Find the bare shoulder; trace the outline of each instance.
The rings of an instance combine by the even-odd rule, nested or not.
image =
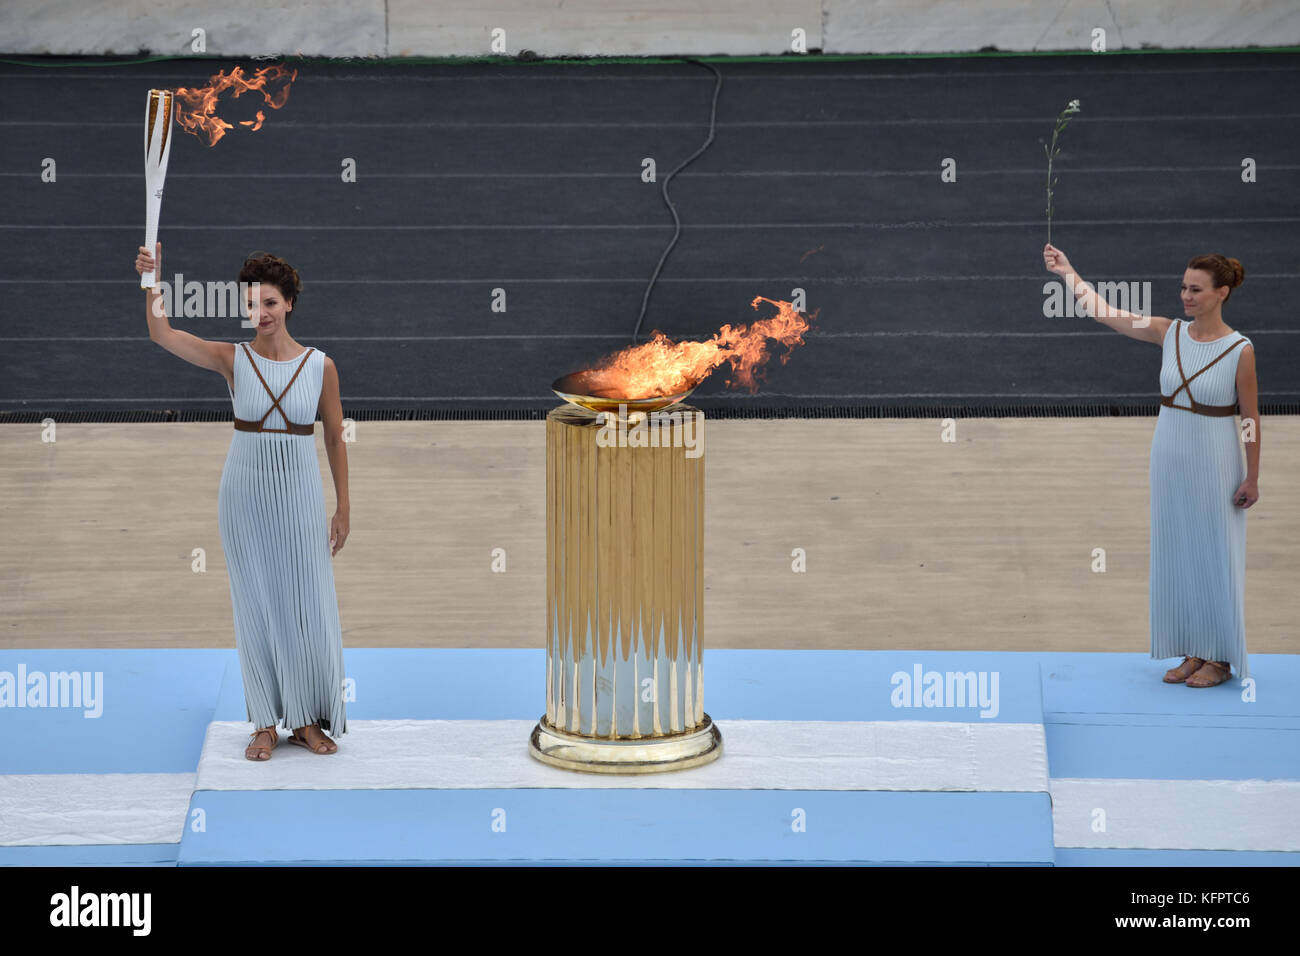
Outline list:
[[[227,342],[213,342],[214,351],[220,364],[220,371],[233,390],[233,373],[237,347],[235,343]]]
[[[1168,317],[1158,316],[1151,316],[1149,324],[1145,330],[1147,340],[1157,345],[1162,345],[1170,327],[1176,320]]]
[[[327,442],[331,435],[337,435],[336,431],[342,420],[340,385],[336,366],[330,356],[323,356],[322,382],[318,402],[318,412],[326,428]]]
[[[322,385],[321,390],[322,400],[326,397],[338,397],[340,386],[337,368],[332,358],[322,353],[323,364],[322,373]]]

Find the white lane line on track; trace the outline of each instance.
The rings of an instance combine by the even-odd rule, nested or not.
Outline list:
[[[366,172],[366,178],[399,180],[408,179],[635,179],[640,182],[640,172],[418,172]],[[877,178],[896,177],[933,177],[934,169],[909,170],[836,170],[691,171],[690,178],[843,177]],[[338,180],[339,173],[265,172],[198,172],[172,174],[169,179],[225,180],[230,179],[311,179]],[[1071,174],[1218,173],[1239,167],[1228,164],[1210,166],[1070,167]],[[1042,168],[966,169],[962,171],[964,176],[1019,175],[1043,176]],[[139,179],[140,172],[65,172],[59,173],[67,179]],[[1300,165],[1268,163],[1264,168],[1270,171],[1300,171]],[[0,172],[0,177],[17,178],[34,178],[39,174],[31,171]]]
[[[438,342],[445,341],[512,340],[626,339],[626,332],[594,333],[512,333],[368,336],[354,335],[325,335],[312,337],[312,342],[384,342],[395,341]],[[869,331],[827,332],[810,331],[805,333],[805,338],[880,338],[916,336],[946,338],[1052,338],[1094,336],[1105,339],[1107,330],[1098,328],[1091,331],[1055,331],[1039,332],[1005,331],[885,330]],[[85,342],[129,342],[144,344],[148,338],[141,336],[0,336],[0,342],[18,343]],[[1250,330],[1250,336],[1275,334],[1280,335],[1298,335],[1300,329]],[[208,341],[245,341],[213,338]],[[706,338],[712,333],[698,333]]]
[[[722,393],[698,396],[702,399],[753,400],[778,398],[832,400],[857,399],[929,399],[933,398],[990,399],[994,398],[1025,399],[1091,399],[1094,404],[1110,404],[1114,399],[1131,398],[1155,401],[1153,392],[1127,393],[937,393],[823,393],[813,394],[760,392],[754,395]],[[344,402],[389,402],[436,401],[459,402],[500,401],[534,402],[553,398],[540,392],[532,395],[500,396],[491,395],[405,396],[341,396]],[[177,403],[212,402],[229,402],[216,396],[205,398],[179,398],[145,396],[124,398],[78,397],[54,398],[0,399],[0,404],[38,405],[49,402],[75,402],[85,404],[133,402]],[[1261,398],[1294,394],[1281,392],[1259,392]]]
[[[457,232],[475,230],[503,231],[548,230],[634,230],[661,231],[672,228],[670,223],[574,224],[398,224],[384,223],[371,225],[347,224],[169,224],[164,227],[170,231],[310,231],[442,231]],[[996,221],[936,220],[889,223],[859,222],[776,222],[690,223],[688,228],[695,230],[809,229],[814,230],[840,229],[985,228],[1042,228],[1041,219]],[[1256,225],[1270,223],[1291,224],[1300,222],[1300,217],[1200,218],[1159,219],[1144,217],[1125,219],[1085,220],[1056,220],[1056,226],[1211,225]],[[16,230],[139,231],[140,223],[114,224],[26,224],[0,223],[0,230]]]
[[[615,129],[708,128],[708,121],[675,121],[651,119],[620,121],[492,121],[477,119],[473,120],[385,121],[278,121],[268,130],[373,128],[377,129],[470,128],[476,129],[515,128],[536,129],[571,128]],[[756,128],[770,130],[793,127],[953,126],[958,125],[993,126],[1012,124],[1042,126],[1042,116],[974,117],[953,117],[932,117],[799,120],[780,119],[716,121],[716,128]],[[1300,113],[1174,115],[1108,115],[1076,118],[1075,123],[1097,122],[1112,126],[1119,123],[1202,123],[1250,122],[1300,119]],[[93,120],[2,120],[0,127],[139,128],[139,121]]]

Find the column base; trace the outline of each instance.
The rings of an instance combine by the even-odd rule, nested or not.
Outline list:
[[[530,735],[529,752],[532,757],[551,766],[578,772],[624,774],[651,773],[687,769],[708,763],[718,758],[722,751],[722,736],[708,714],[704,714],[702,724],[693,731],[668,736],[610,740],[571,734],[554,728],[543,717]]]

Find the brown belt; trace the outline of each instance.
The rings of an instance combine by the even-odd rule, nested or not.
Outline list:
[[[314,348],[310,348],[303,354],[303,359],[295,371],[285,388],[278,397],[273,393],[258,369],[250,353],[248,359],[264,388],[271,397],[272,405],[260,421],[251,421],[234,418],[234,429],[238,431],[255,432],[284,433],[309,436],[314,435],[315,423],[297,424],[289,421],[278,401],[285,396],[301,371]],[[273,410],[279,410],[287,425],[287,428],[269,428],[263,425]],[[241,343],[244,351],[248,351],[246,344]]]
[[[1173,397],[1161,395],[1161,401],[1162,405],[1213,417],[1223,417],[1235,415],[1238,409],[1238,404],[1226,406],[1210,406],[1201,404],[1192,400],[1192,407],[1174,404]]]
[[[288,423],[288,428],[279,429],[266,427],[259,421],[242,420],[234,418],[234,429],[238,431],[253,432],[284,433],[299,435],[314,435],[314,422],[310,424],[304,424]]]

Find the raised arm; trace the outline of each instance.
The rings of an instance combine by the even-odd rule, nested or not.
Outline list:
[[[1044,250],[1044,262],[1048,271],[1061,276],[1072,294],[1079,300],[1083,313],[1089,315],[1099,322],[1129,337],[1159,345],[1163,344],[1165,334],[1172,320],[1162,316],[1143,316],[1112,306],[1078,275],[1063,252],[1048,243]]]
[[[173,329],[165,312],[165,304],[161,295],[156,288],[146,289],[146,314],[149,330],[150,339],[177,356],[197,366],[219,372],[229,380],[232,375],[235,346],[231,343],[209,341],[182,330]],[[156,244],[155,254],[151,255],[145,247],[141,245],[136,261],[137,273],[154,271],[155,275],[161,275],[161,242]]]

